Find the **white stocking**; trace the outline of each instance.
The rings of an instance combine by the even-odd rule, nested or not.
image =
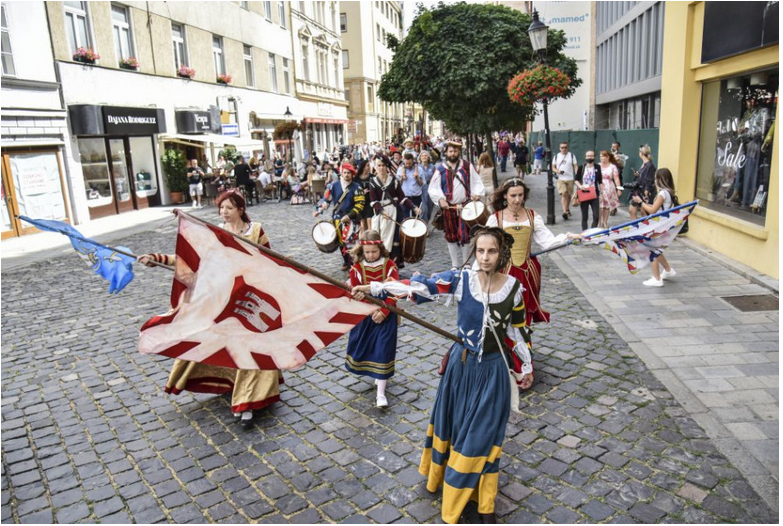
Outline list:
[[[387,383],[387,380],[376,380],[377,390],[378,397],[379,396],[385,396],[385,391]]]
[[[471,249],[470,244],[466,244],[461,246],[462,259],[460,263],[461,264],[467,264],[468,259],[470,256]]]
[[[457,243],[447,243],[452,265],[453,268],[459,268],[462,264],[464,260],[460,259],[461,257],[460,249]]]

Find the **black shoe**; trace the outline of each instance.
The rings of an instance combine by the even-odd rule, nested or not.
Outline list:
[[[249,430],[253,428],[253,419],[251,418],[249,419],[244,419],[240,420],[241,426],[243,430]]]
[[[563,213],[562,216],[564,220],[567,220],[569,218],[569,214],[567,213]]]
[[[496,524],[497,520],[494,513],[489,513],[491,514],[479,514],[481,521],[481,523],[486,524]]]

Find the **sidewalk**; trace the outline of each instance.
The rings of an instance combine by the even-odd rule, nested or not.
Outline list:
[[[604,317],[714,441],[719,450],[741,471],[770,507],[778,511],[779,468],[779,311],[741,312],[722,299],[728,296],[751,295],[778,295],[779,283],[767,277],[751,279],[754,272],[722,256],[716,256],[694,243],[679,239],[667,250],[667,257],[678,275],[661,288],[647,288],[641,284],[651,274],[647,268],[635,275],[629,273],[617,256],[598,247],[568,248],[541,256],[550,258],[575,284],[595,308],[596,313]],[[527,206],[546,218],[546,175],[525,178],[532,194]],[[553,232],[580,231],[580,210],[572,210],[572,217],[564,222],[557,194]],[[609,225],[628,221],[627,209],[621,209]],[[544,290],[541,296],[545,307],[548,293]]]

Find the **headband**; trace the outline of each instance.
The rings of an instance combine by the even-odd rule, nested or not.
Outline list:
[[[512,183],[518,183],[523,184],[524,182],[521,178],[517,177],[513,177],[508,179],[504,182],[504,186],[511,186]]]
[[[363,241],[359,241],[360,245],[379,245],[383,244],[383,240],[361,240]]]

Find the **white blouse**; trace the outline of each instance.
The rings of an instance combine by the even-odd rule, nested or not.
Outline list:
[[[567,233],[560,234],[556,236],[547,228],[541,215],[534,214],[533,239],[543,250],[545,250],[557,245],[562,244],[568,241]],[[503,228],[507,227],[522,226],[529,226],[529,221],[526,216],[525,219],[517,222],[504,220]],[[494,213],[487,220],[486,226],[491,227],[499,227],[498,222]]]

